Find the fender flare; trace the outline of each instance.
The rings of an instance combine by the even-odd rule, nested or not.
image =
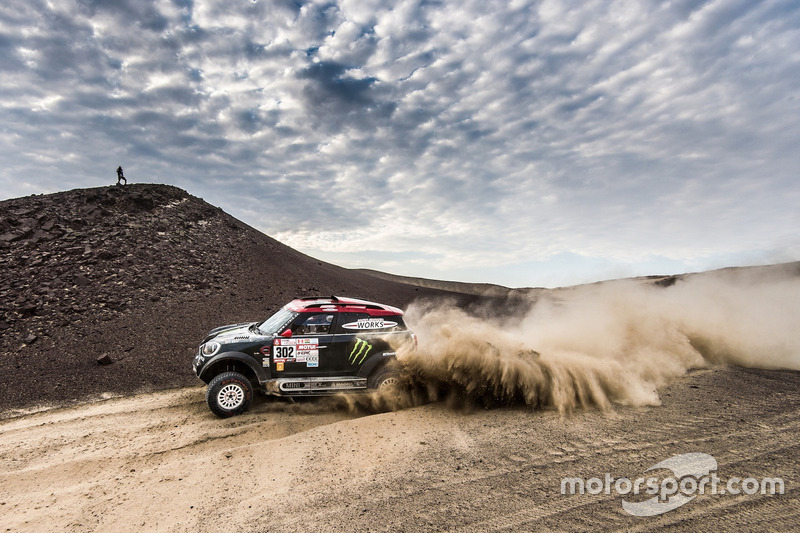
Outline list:
[[[259,383],[263,383],[267,381],[271,378],[271,372],[269,368],[262,367],[255,363],[253,357],[244,353],[236,351],[229,351],[217,354],[206,362],[198,377],[202,380],[207,383],[212,379],[216,372],[212,373],[210,370],[219,364],[228,361],[235,361],[246,365],[255,375]]]
[[[384,364],[397,359],[394,351],[382,351],[370,356],[362,365],[358,373],[358,377],[367,377],[378,368]]]

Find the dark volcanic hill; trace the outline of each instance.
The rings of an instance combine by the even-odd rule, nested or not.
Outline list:
[[[198,383],[189,365],[197,344],[210,328],[223,324],[263,318],[294,297],[337,294],[364,298],[404,307],[417,298],[455,297],[461,305],[468,305],[479,297],[391,281],[318,261],[280,243],[187,192],[171,186],[139,184],[79,190],[0,201],[0,410],[69,401],[107,392],[122,394]],[[97,359],[107,353],[112,363],[101,366]]]

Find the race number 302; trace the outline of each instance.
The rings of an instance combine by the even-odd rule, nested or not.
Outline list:
[[[274,346],[274,358],[293,358],[295,353],[295,346]]]

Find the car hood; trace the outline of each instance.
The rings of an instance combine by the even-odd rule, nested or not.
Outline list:
[[[268,338],[270,337],[254,333],[249,329],[254,323],[250,322],[246,323],[233,324],[216,328],[210,331],[203,342],[204,343],[212,339],[217,343],[224,344],[250,342]]]

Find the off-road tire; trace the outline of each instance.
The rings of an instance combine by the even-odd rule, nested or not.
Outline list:
[[[206,400],[211,411],[222,419],[244,413],[249,407],[253,394],[253,388],[249,380],[243,375],[237,372],[226,372],[216,376],[210,381],[207,389]]]
[[[367,387],[370,389],[374,389],[378,390],[387,387],[397,386],[400,381],[400,373],[396,369],[389,365],[384,365],[372,373],[367,380]]]

